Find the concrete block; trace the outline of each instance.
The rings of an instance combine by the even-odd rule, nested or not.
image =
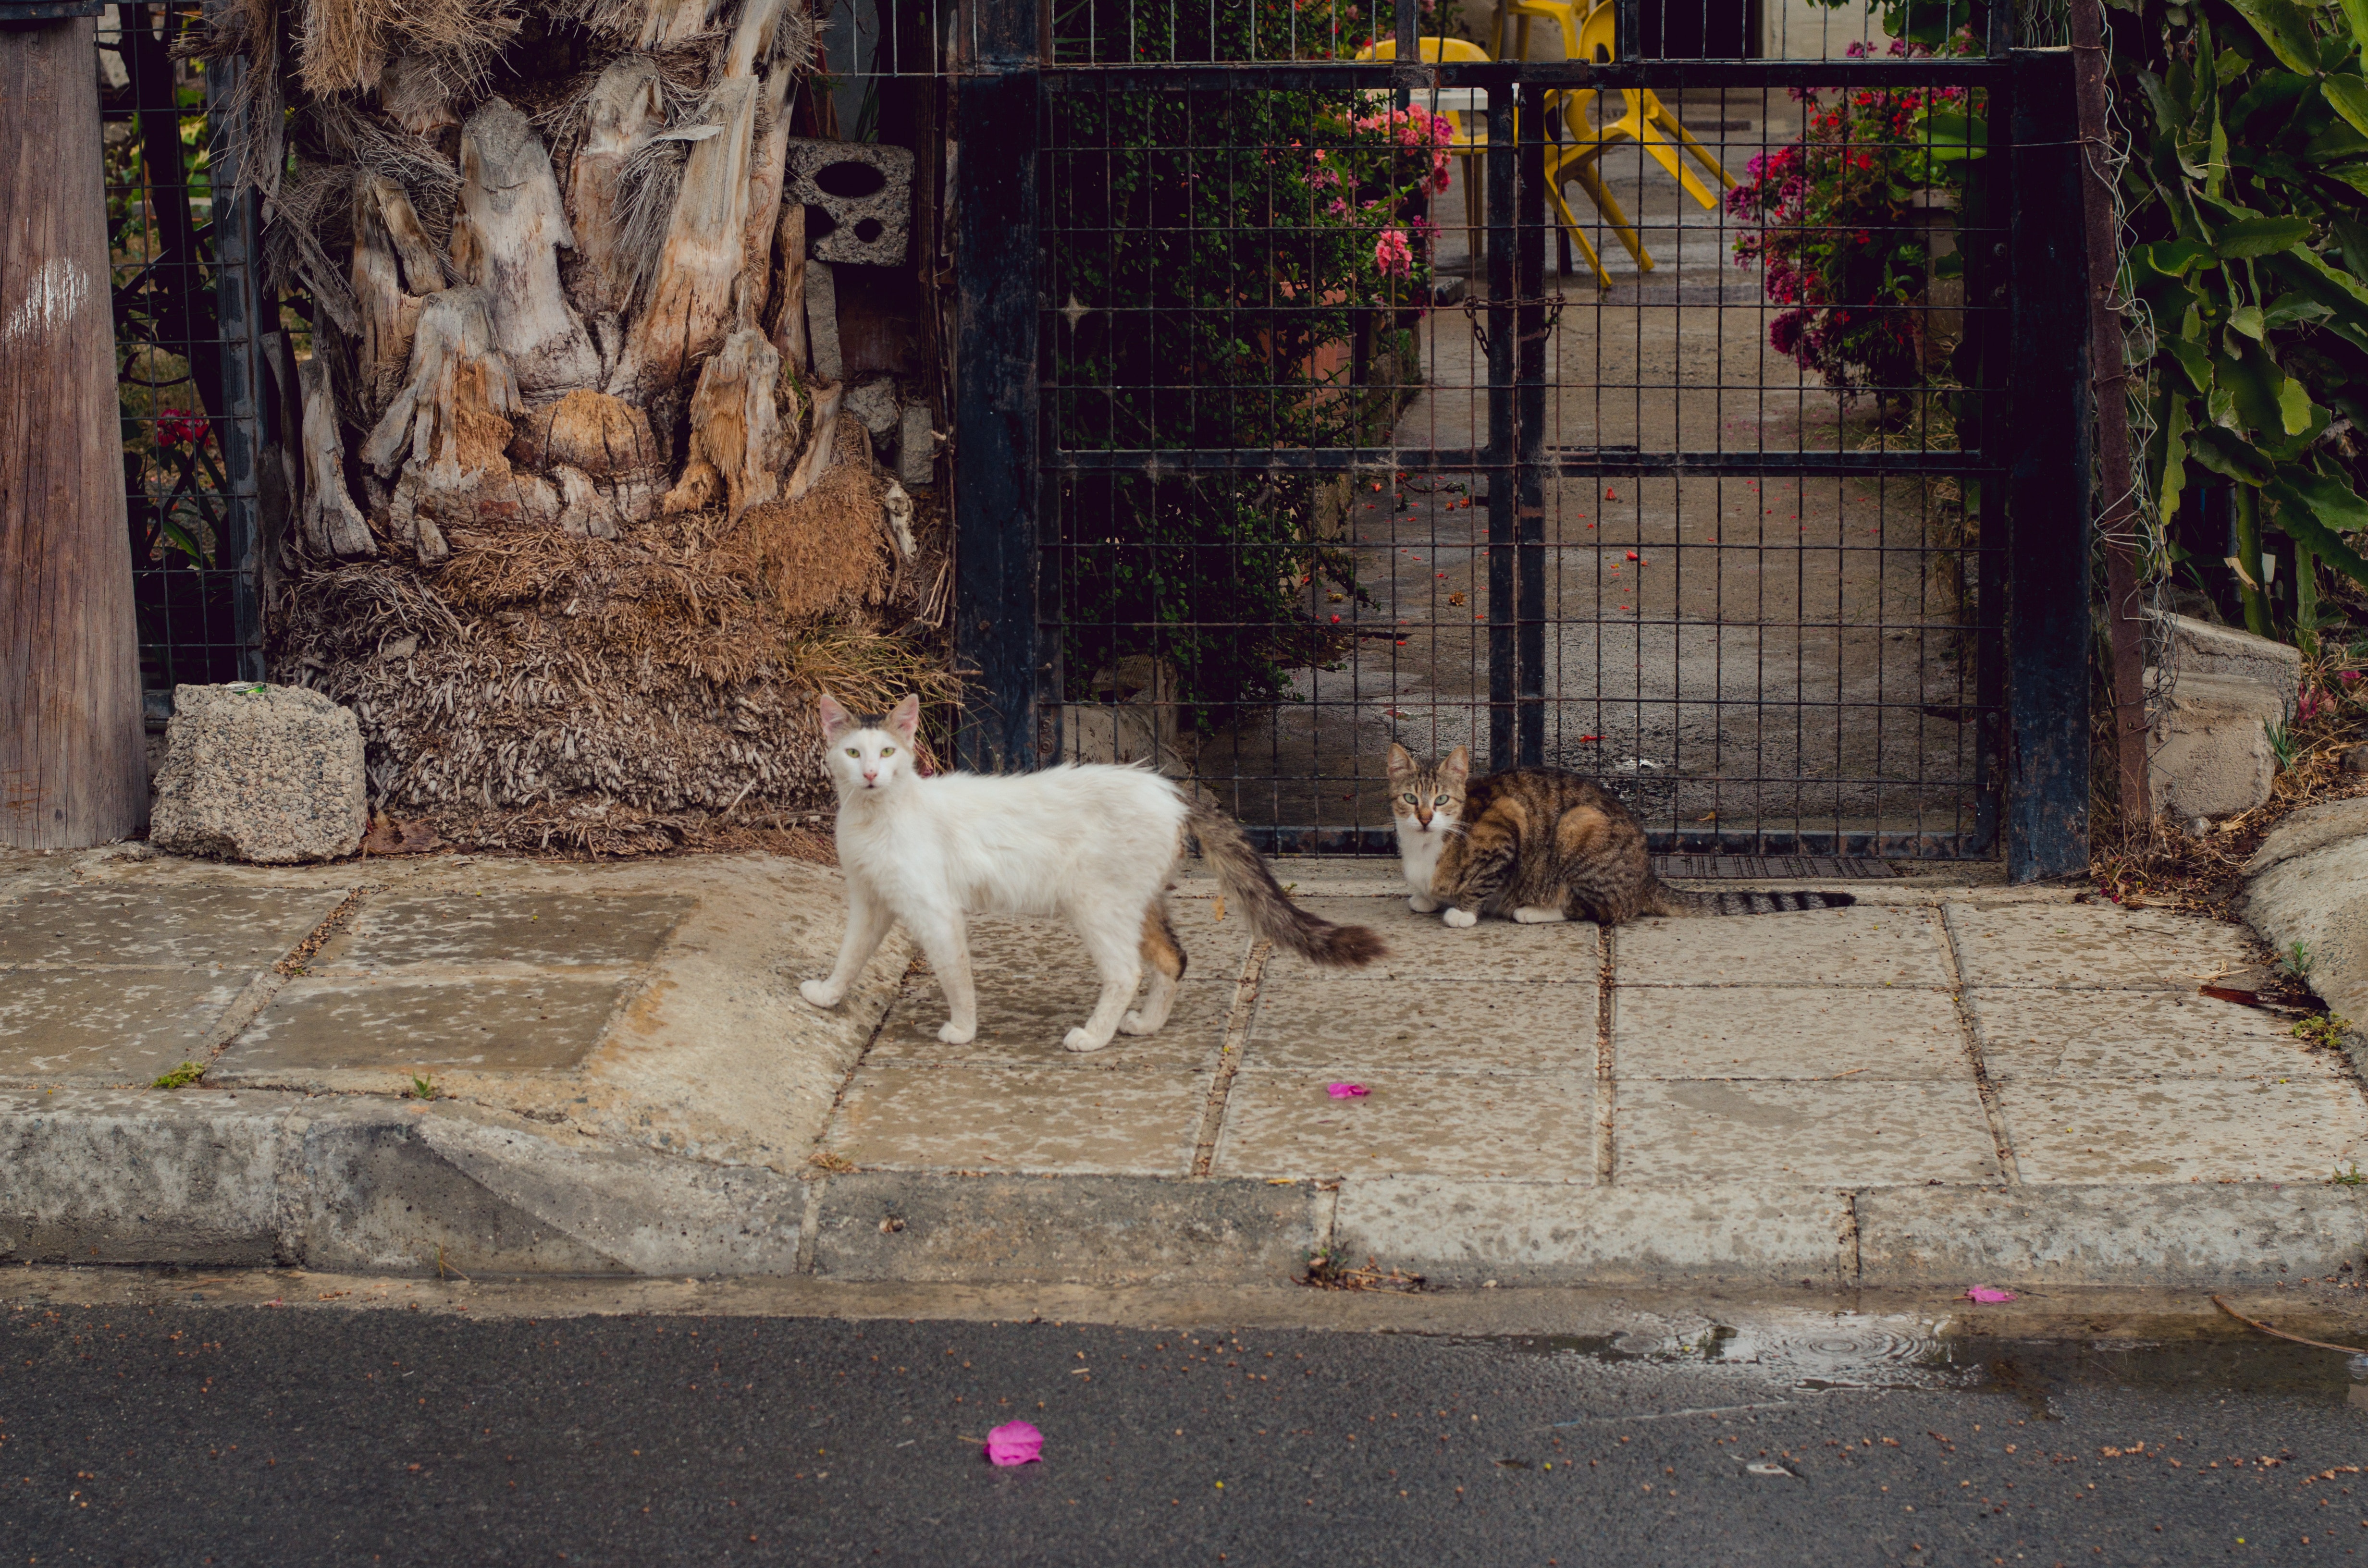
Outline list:
[[[902,412],[897,451],[897,478],[910,491],[928,486],[934,480],[935,439],[931,412],[928,404],[918,402],[905,405]]]
[[[2005,1188],[1882,1187],[1861,1190],[1857,1198],[1860,1281],[1868,1286],[1996,1284],[2142,1285],[2257,1283],[2332,1274],[2341,1263],[2359,1267],[2368,1248],[2368,1194],[2326,1184],[2120,1184]]]
[[[2247,674],[2203,674],[2182,670],[2159,703],[2151,738],[2147,781],[2154,811],[2183,822],[2195,817],[2216,819],[2252,809],[2269,799],[2277,762],[2268,742],[2267,726],[2284,722],[2291,708],[2279,687]]]
[[[13,1262],[119,1263],[172,1262],[201,1267],[260,1267],[281,1261],[279,1176],[288,1112],[302,1097],[278,1095],[63,1090],[0,1094],[0,1257]]]
[[[882,1171],[829,1177],[820,1196],[812,1266],[816,1276],[842,1279],[1138,1285],[1283,1282],[1299,1271],[1316,1241],[1316,1193],[1309,1183],[1277,1186],[1260,1180],[1165,1181],[1071,1176],[1053,1180],[1007,1177],[945,1178]]]
[[[176,687],[165,759],[156,780],[150,842],[167,852],[276,864],[340,858],[355,852],[369,824],[362,743],[357,716],[320,693],[290,686],[185,686]]]
[[[894,382],[885,377],[864,381],[848,392],[842,406],[842,412],[857,420],[876,441],[897,427],[898,410]]]
[[[843,378],[843,359],[837,316],[835,278],[829,264],[809,260],[804,269],[804,300],[812,369],[820,381],[836,383]]]
[[[2282,699],[2282,711],[2290,710],[2298,699],[2301,687],[2301,656],[2299,649],[2241,631],[2175,614],[2148,611],[2167,646],[2164,662],[2175,674],[2175,684],[2193,676],[2235,677],[2276,690]]]
[[[1756,1282],[1830,1288],[1851,1280],[1850,1198],[1839,1190],[1772,1185],[1594,1187],[1515,1181],[1493,1182],[1383,1176],[1343,1182],[1332,1233],[1338,1256],[1420,1272],[1440,1284],[1622,1284],[1670,1280]]]
[[[810,242],[810,255],[823,261],[901,267],[906,257],[914,159],[911,150],[882,144],[791,138],[788,144],[785,197],[821,212],[829,226]],[[806,232],[813,236],[825,228],[809,210]]]
[[[2305,852],[2279,858],[2249,879],[2243,915],[2257,935],[2281,955],[2292,955],[2298,942],[2304,948],[2310,987],[2335,1013],[2358,1024],[2368,1024],[2368,836],[2350,836],[2326,842]],[[2335,814],[2303,824],[2305,812],[2290,820],[2305,835]],[[2274,834],[2258,860],[2278,846]]]
[[[510,1273],[787,1274],[793,1270],[805,1201],[800,1182],[764,1168],[723,1166],[536,1131],[466,1106],[352,1101],[304,1120],[300,1167],[288,1176],[302,1207],[293,1250],[308,1267],[370,1272],[431,1272],[441,1256],[446,1267]]]

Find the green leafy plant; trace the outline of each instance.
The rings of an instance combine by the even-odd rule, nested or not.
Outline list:
[[[2339,1169],[2329,1177],[2331,1184],[2351,1187],[2368,1186],[2368,1175],[2363,1175],[2358,1162],[2353,1161],[2348,1170]]]
[[[162,1090],[176,1090],[199,1083],[207,1070],[207,1065],[185,1060],[174,1068],[154,1080],[151,1086]]]
[[[432,1101],[438,1097],[438,1092],[434,1085],[430,1075],[415,1075],[404,1096]]]
[[[2308,944],[2298,939],[2291,944],[2284,957],[2285,965],[2291,972],[2299,977],[2305,977],[2310,971],[2313,960],[2313,953]]]
[[[2334,1014],[2320,1014],[2299,1020],[2293,1026],[2292,1034],[2316,1048],[2340,1049],[2350,1028],[2349,1021]]]

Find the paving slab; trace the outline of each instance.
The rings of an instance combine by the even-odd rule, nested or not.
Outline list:
[[[2003,1083],[1998,1090],[2000,1107],[2025,1182],[2324,1182],[2351,1161],[2368,1162],[2368,1110],[2357,1084],[2313,1072],[2278,1079],[2167,1079],[2136,1083],[2107,1078],[2025,1079]]]
[[[1612,1001],[1614,1071],[1621,1079],[1973,1079],[1954,996],[1941,989],[1762,987],[1741,996],[1724,987],[1623,986],[1616,988]]]
[[[1595,983],[1406,981],[1378,988],[1343,989],[1304,971],[1263,980],[1241,1060],[1245,1069],[1343,1074],[1391,1071],[1484,1072],[1521,1074],[1558,1072],[1595,1072],[1598,989]]]
[[[144,1085],[184,1062],[208,1058],[216,1030],[250,980],[244,972],[185,966],[161,969],[34,969],[13,971],[0,984],[0,1079],[34,1082],[81,1079]]]
[[[1211,1081],[1209,1074],[1167,1071],[1099,1072],[1054,1067],[965,1065],[922,1070],[865,1068],[848,1083],[824,1144],[829,1153],[866,1169],[1180,1176],[1190,1173]]]
[[[398,892],[368,901],[306,966],[313,973],[365,972],[416,965],[474,967],[487,965],[565,968],[648,963],[697,902],[675,894],[531,892],[496,886],[491,892]]]
[[[0,910],[0,967],[33,965],[127,965],[140,967],[206,964],[258,969],[274,964],[312,933],[344,901],[344,890],[245,886],[193,881],[185,884],[142,888],[78,884],[29,890]]]
[[[1937,911],[1923,907],[1855,906],[1839,910],[1645,920],[1619,928],[1614,935],[1614,963],[1620,982],[1624,985],[1949,986],[1955,981],[1948,966]]]
[[[1027,920],[981,916],[967,923],[973,972],[982,977],[995,971],[1023,971],[1052,977],[1091,977],[1097,972],[1086,947],[1066,921],[1055,919]],[[1213,899],[1180,898],[1170,900],[1170,919],[1187,955],[1187,978],[1236,978],[1254,938],[1236,907],[1229,907],[1224,920],[1213,918]]]
[[[2256,949],[2241,928],[2152,911],[2127,911],[2110,904],[1951,903],[1947,918],[1967,986],[2050,989],[2192,989],[2203,980],[2250,961]]]
[[[632,974],[555,975],[531,979],[394,976],[357,977],[334,973],[294,979],[282,989],[274,1003],[222,1053],[218,1069],[225,1080],[341,1070],[540,1073],[577,1066],[597,1047],[620,1006],[639,983]]]
[[[1328,1093],[1329,1074],[1243,1071],[1233,1083],[1212,1171],[1224,1176],[1285,1177],[1402,1174],[1482,1177],[1552,1176],[1591,1183],[1595,1165],[1595,1085],[1592,1076],[1562,1072],[1514,1077],[1478,1073],[1371,1072],[1358,1075],[1369,1092],[1365,1098],[1333,1099]]]
[[[1358,970],[1319,966],[1289,952],[1276,951],[1267,964],[1266,974],[1278,980],[1302,976],[1345,982],[1414,980],[1593,983],[1600,970],[1598,927],[1587,922],[1529,926],[1491,918],[1463,928],[1448,927],[1439,914],[1417,915],[1408,908],[1402,892],[1391,895],[1368,898],[1311,897],[1299,900],[1301,906],[1335,923],[1365,925],[1379,932],[1390,948],[1385,958]]]
[[[1148,1037],[1118,1033],[1100,1051],[1072,1052],[1062,1043],[1067,1031],[1084,1022],[1098,999],[1099,984],[1089,974],[1053,979],[1005,967],[977,978],[978,1028],[972,1041],[951,1046],[937,1039],[948,1011],[933,974],[919,967],[908,979],[865,1055],[866,1067],[940,1067],[958,1064],[1019,1065],[1074,1070],[1204,1070],[1216,1066],[1238,991],[1234,978],[1184,980],[1164,1027]]]
[[[2001,1179],[1997,1152],[1977,1092],[1971,1082],[1851,1082],[1838,1083],[1623,1081],[1618,1085],[1617,1167],[1620,1180],[1664,1186],[1705,1181],[1840,1186],[1887,1180],[1978,1182]]]
[[[2167,991],[2042,992],[2015,989],[1973,989],[1966,999],[1989,1076],[1997,1082],[2058,1078],[2088,1084],[2108,1079],[2312,1077],[2339,1082],[2349,1075],[2340,1054],[2314,1051],[2296,1037],[2283,1018],[2249,1006],[2190,993]]]

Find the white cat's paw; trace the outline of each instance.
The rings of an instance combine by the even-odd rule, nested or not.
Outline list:
[[[1427,914],[1434,912],[1440,907],[1438,901],[1427,894],[1416,893],[1408,897],[1408,907],[1414,912],[1419,914]]]
[[[1567,916],[1559,908],[1526,907],[1517,907],[1512,913],[1511,918],[1518,924],[1538,924],[1559,923],[1565,921]]]
[[[1450,906],[1443,915],[1444,924],[1450,927],[1467,928],[1476,925],[1478,918],[1477,913]]]
[[[808,1003],[819,1008],[828,1009],[837,1006],[841,995],[825,981],[806,980],[799,984],[800,994]]]
[[[1071,1051],[1083,1053],[1100,1050],[1107,1044],[1108,1040],[1098,1040],[1087,1030],[1082,1028],[1075,1028],[1068,1031],[1064,1039],[1064,1046]]]
[[[1131,1010],[1122,1016],[1117,1027],[1121,1032],[1133,1036],[1147,1035],[1155,1032],[1158,1026],[1146,1023],[1139,1010]]]
[[[955,1045],[968,1044],[975,1038],[976,1025],[959,1025],[950,1020],[939,1029],[937,1037],[941,1042]]]

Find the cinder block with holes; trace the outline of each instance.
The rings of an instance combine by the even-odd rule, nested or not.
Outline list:
[[[895,266],[903,264],[907,251],[913,155],[909,150],[880,144],[796,139],[788,142],[787,190],[808,209],[806,230],[811,256],[825,262]]]

